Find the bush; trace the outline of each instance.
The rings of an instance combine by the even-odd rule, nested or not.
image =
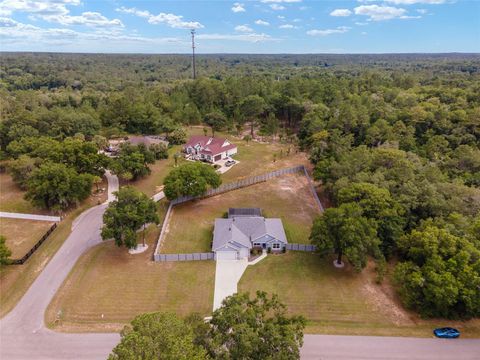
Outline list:
[[[180,145],[186,143],[187,134],[186,133],[182,128],[176,128],[172,133],[171,132],[167,138],[170,144],[175,145]]]
[[[149,150],[153,153],[156,160],[165,159],[169,158],[168,157],[168,149],[166,145],[161,143],[159,144],[153,144],[149,146]]]

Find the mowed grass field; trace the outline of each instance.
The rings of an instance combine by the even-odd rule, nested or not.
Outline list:
[[[81,257],[49,306],[46,315],[46,324],[58,331],[74,332],[81,331],[119,331],[138,314],[156,311],[171,311],[183,316],[197,311],[204,317],[211,313],[213,301],[215,266],[214,261],[178,262],[156,263],[152,261],[153,252],[159,233],[159,228],[152,224],[147,230],[147,242],[150,248],[144,253],[131,256],[125,248],[118,248],[111,240],[93,248]]]
[[[287,175],[269,181],[208,198],[175,206],[172,211],[165,238],[161,248],[161,253],[180,253],[203,252],[211,251],[211,242],[213,238],[213,227],[215,218],[221,217],[231,207],[260,207],[266,217],[277,217],[282,218],[288,241],[292,243],[309,243],[310,229],[314,218],[318,215],[319,211],[313,197],[306,178],[302,175]]]
[[[235,180],[265,173],[282,168],[290,167],[303,164],[308,166],[309,163],[305,153],[297,152],[293,146],[289,144],[269,143],[260,143],[252,140],[248,144],[238,136],[222,132],[215,133],[215,137],[223,137],[236,144],[238,148],[238,154],[233,157],[240,162],[225,173],[221,175],[223,183],[231,182]],[[174,154],[182,151],[182,145],[174,145],[169,150],[169,158],[157,161],[149,166],[151,170],[151,174],[143,178],[130,183],[149,196],[151,196],[158,192],[165,178],[174,167]],[[203,135],[203,127],[191,127],[185,129],[187,132],[187,140],[192,135]],[[178,160],[179,165],[185,161],[182,156]],[[209,129],[208,136],[212,135]],[[276,154],[276,158],[274,162],[274,154]],[[289,155],[286,154],[290,151]]]
[[[240,136],[223,132],[217,132],[214,137],[221,137],[226,138],[232,143],[237,145],[238,153],[232,157],[240,162],[222,175],[223,182],[227,183],[237,179],[258,175],[282,168],[290,167],[303,164],[308,166],[309,162],[305,153],[298,152],[292,144],[280,144],[279,142],[263,143],[255,141],[251,141],[247,144]],[[203,135],[203,127],[192,127],[188,129],[189,135]],[[209,129],[208,136],[212,135]]]
[[[0,218],[0,234],[6,236],[6,245],[12,251],[11,259],[19,259],[25,255],[41,238],[53,224],[52,222],[17,219],[4,218]]]
[[[238,285],[238,290],[243,292],[247,291],[253,294],[258,290],[276,293],[287,306],[290,313],[305,316],[308,322],[306,333],[396,336],[408,336],[431,337],[433,328],[441,326],[456,326],[462,331],[462,337],[480,337],[480,319],[468,321],[422,320],[415,314],[405,310],[400,304],[387,280],[380,286],[374,282],[375,276],[372,265],[360,274],[354,272],[351,268],[337,269],[332,265],[333,258],[321,259],[317,254],[296,252],[287,252],[287,254],[271,255],[256,265],[248,267]]]
[[[24,197],[26,192],[21,190],[14,182],[10,175],[8,173],[2,172],[0,175],[0,211],[9,212],[23,213],[38,214],[47,214],[50,212],[35,207],[28,201],[24,199]]]
[[[171,147],[168,151],[169,155],[168,159],[157,160],[154,164],[149,165],[151,170],[151,174],[140,179],[130,183],[130,184],[146,194],[147,196],[152,196],[161,190],[158,188],[163,184],[163,180],[174,167],[174,154],[177,152],[181,152],[181,145],[177,145]],[[179,164],[186,161],[181,156],[178,160]]]
[[[106,200],[106,192],[92,195],[77,207],[70,209],[54,231],[29,259],[22,265],[13,265],[5,266],[0,268],[0,317],[2,317],[11,310],[20,299],[70,234],[72,223],[76,217],[89,208],[98,204]],[[17,195],[13,197],[9,194],[11,203],[23,203],[22,197],[23,192],[19,190],[13,182],[11,190]],[[8,208],[1,211],[12,211],[16,210],[29,211],[34,208]],[[4,194],[4,188],[0,188],[0,192],[3,200]],[[106,189],[106,182],[104,182],[98,186]],[[11,242],[12,236],[7,236],[7,242]],[[39,239],[27,235],[35,242]],[[29,229],[21,229],[27,234]],[[0,221],[7,220],[2,218]]]

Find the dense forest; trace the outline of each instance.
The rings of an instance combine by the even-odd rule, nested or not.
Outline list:
[[[297,142],[298,146],[308,153],[314,166],[314,178],[322,182],[333,206],[314,223],[311,239],[322,248],[343,252],[357,270],[365,267],[367,255],[377,258],[379,270],[390,260],[397,262],[394,277],[403,302],[423,315],[460,318],[480,317],[480,56],[474,54],[398,55],[202,55],[197,58],[198,78],[191,81],[191,57],[180,55],[23,54],[3,53],[1,57],[0,88],[0,137],[1,157],[14,178],[35,204],[49,208],[64,208],[86,197],[106,166],[131,179],[148,174],[148,163],[165,156],[164,149],[124,148],[118,160],[112,161],[97,153],[108,138],[130,134],[164,134],[175,143],[183,141],[182,126],[202,124],[216,130],[237,132],[245,126],[251,128],[253,137],[260,135]],[[46,191],[45,183],[63,184],[53,193]]]

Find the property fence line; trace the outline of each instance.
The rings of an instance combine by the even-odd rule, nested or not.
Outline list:
[[[307,244],[301,244],[289,243],[287,244],[286,245],[286,250],[302,251],[309,252],[314,252],[316,251],[316,247],[315,245]]]
[[[58,223],[54,223],[47,231],[37,243],[20,259],[14,259],[10,260],[10,264],[13,265],[21,265],[25,263],[31,256],[40,246],[49,236],[56,228]]]
[[[304,173],[307,179],[313,195],[316,202],[319,208],[321,213],[325,212],[324,211],[324,208],[319,198],[317,193],[313,182],[305,166],[303,166]]]
[[[57,222],[61,221],[61,217],[55,216],[40,215],[34,214],[17,213],[7,212],[0,212],[0,217],[3,218],[20,219],[29,220],[44,221],[53,222]]]
[[[156,246],[154,254],[154,261],[187,261],[186,256],[191,256],[201,254],[211,254],[213,260],[213,253],[176,254],[160,254],[160,249],[165,237],[165,232],[169,222],[173,206],[197,199],[201,199],[217,195],[267,181],[274,178],[288,174],[303,172],[308,181],[316,202],[321,212],[323,212],[323,207],[317,195],[312,181],[304,165],[298,165],[298,166],[276,170],[265,174],[250,177],[222,185],[217,188],[207,190],[204,194],[197,196],[185,196],[172,200],[169,205]],[[287,244],[287,250],[289,245],[296,246],[296,248],[290,250],[307,251],[315,251],[315,249],[309,250],[314,245],[292,244]],[[170,258],[174,260],[166,260]]]
[[[247,187],[256,184],[267,181],[270,179],[278,177],[286,174],[290,174],[299,172],[304,171],[305,167],[302,165],[294,167],[281,169],[264,174],[250,177],[222,185],[217,188],[207,190],[204,194],[197,196],[186,196],[180,197],[171,201],[175,205],[187,202],[192,200],[210,197],[227,192],[241,188]]]
[[[169,220],[173,205],[173,204],[174,203],[170,202],[162,225],[160,234],[158,239],[157,242],[154,254],[154,260],[157,261],[161,261],[156,259],[156,255],[158,255],[160,251],[160,248],[164,238],[166,229],[168,225]]]
[[[214,252],[207,252],[205,253],[198,253],[176,254],[157,254],[159,253],[154,254],[154,261],[161,262],[165,262],[188,261],[193,261],[214,260]]]

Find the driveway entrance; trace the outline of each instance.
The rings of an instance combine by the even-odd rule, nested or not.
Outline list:
[[[213,309],[214,311],[220,307],[224,299],[229,296],[237,293],[237,284],[248,265],[248,259],[243,259],[241,260],[217,260],[216,263],[215,284]]]

